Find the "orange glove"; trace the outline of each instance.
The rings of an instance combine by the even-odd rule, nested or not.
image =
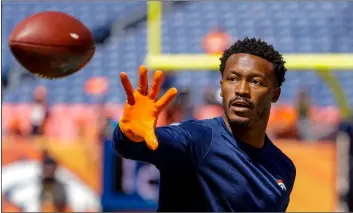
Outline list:
[[[123,115],[119,123],[119,127],[126,137],[135,142],[141,142],[145,141],[150,150],[156,150],[158,146],[158,142],[154,132],[158,116],[175,97],[178,89],[174,88],[169,89],[158,101],[156,100],[160,91],[160,87],[162,83],[163,75],[162,71],[155,71],[154,78],[150,90],[148,91],[148,87],[147,68],[144,66],[140,66],[139,73],[138,90],[134,90],[128,78],[126,73],[123,72],[119,75],[127,96],[127,101],[125,105]]]

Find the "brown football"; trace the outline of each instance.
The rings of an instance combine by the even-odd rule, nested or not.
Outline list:
[[[90,30],[81,22],[77,19],[65,13],[53,11],[48,11],[35,14],[21,21],[14,29],[10,35],[9,40],[10,49],[17,60],[26,70],[40,77],[49,79],[60,78],[70,75],[80,70],[90,61],[94,54],[95,50],[95,44]]]

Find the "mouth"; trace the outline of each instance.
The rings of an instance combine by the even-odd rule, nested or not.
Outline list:
[[[244,101],[236,101],[231,104],[231,109],[236,112],[247,112],[251,110],[252,108],[252,106],[246,102]]]

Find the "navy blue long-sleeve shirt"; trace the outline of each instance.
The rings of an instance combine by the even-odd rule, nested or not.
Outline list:
[[[297,170],[291,160],[266,137],[263,148],[255,148],[234,138],[221,117],[212,119],[188,121],[169,126],[156,128],[155,132],[159,143],[158,150],[150,151],[145,143],[136,143],[129,140],[121,131],[119,127],[115,129],[113,137],[113,148],[124,158],[147,162],[155,165],[160,171],[160,189],[158,211],[285,211],[288,205]]]

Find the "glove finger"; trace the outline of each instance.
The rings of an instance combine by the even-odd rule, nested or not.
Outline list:
[[[128,78],[127,74],[125,72],[121,72],[120,75],[121,81],[127,96],[127,100],[129,105],[134,105],[135,101],[133,94],[134,90],[131,84],[131,83]]]
[[[156,108],[160,111],[164,110],[167,105],[168,107],[168,105],[175,97],[177,93],[177,89],[176,88],[172,88],[170,89],[157,101],[155,107],[156,105]]]
[[[141,65],[139,69],[139,73],[138,88],[138,93],[139,91],[142,95],[146,95],[147,93],[148,87],[148,83],[147,70],[146,66],[142,65]]]
[[[148,97],[152,99],[152,100],[156,100],[159,94],[161,85],[162,84],[163,76],[163,72],[161,71],[156,71],[154,75],[154,76],[149,93],[148,92]]]
[[[145,140],[147,145],[149,149],[155,151],[158,147],[159,143],[158,145],[158,141],[154,132],[155,131],[151,131],[147,133],[145,137]]]

